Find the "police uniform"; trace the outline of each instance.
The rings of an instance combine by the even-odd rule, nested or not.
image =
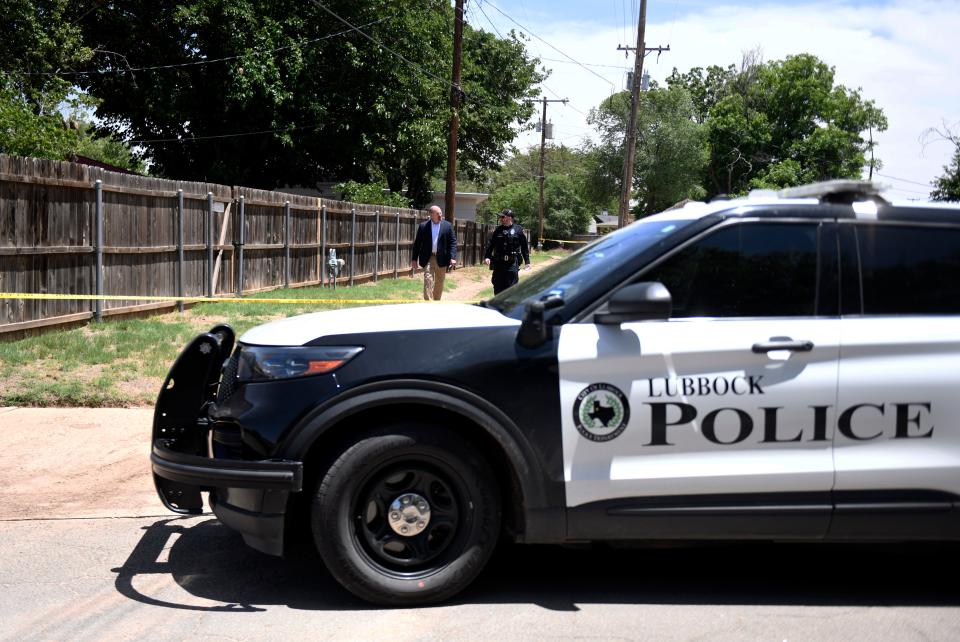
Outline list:
[[[530,264],[528,244],[521,225],[516,222],[509,226],[499,225],[488,240],[485,250],[484,259],[490,259],[490,268],[493,272],[492,279],[495,295],[518,282],[518,274],[520,261]]]

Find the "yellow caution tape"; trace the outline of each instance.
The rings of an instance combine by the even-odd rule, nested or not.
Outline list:
[[[562,244],[564,243],[581,244],[585,244],[591,242],[589,241],[566,240],[550,239],[540,238],[540,242],[546,241],[557,242]]]
[[[0,299],[41,300],[92,300],[113,301],[117,300],[130,301],[181,301],[185,303],[251,303],[308,304],[396,304],[420,302],[427,302],[419,299],[347,299],[269,298],[227,298],[159,296],[114,295],[51,294],[29,293],[12,293],[0,292]],[[438,303],[475,303],[475,301],[442,301]]]

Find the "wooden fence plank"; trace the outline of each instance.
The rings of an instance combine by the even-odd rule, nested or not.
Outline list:
[[[326,250],[333,249],[348,263],[336,284],[353,283],[407,274],[409,253],[418,221],[425,219],[424,211],[352,203],[281,192],[116,173],[76,163],[0,155],[0,291],[91,295],[94,291],[94,181],[101,181],[104,235],[101,245],[104,294],[177,296],[182,277],[182,296],[205,295],[211,282],[215,292],[235,292],[241,268],[244,272],[244,293],[274,289],[288,282],[293,286],[327,285]],[[95,302],[87,300],[5,300],[0,301],[0,332],[72,322],[89,318]],[[459,221],[456,235],[461,246],[460,265],[468,265],[481,255],[486,228]],[[146,306],[134,300],[109,300],[100,305],[104,316],[168,307],[175,303]],[[233,228],[232,204],[242,196],[245,203],[244,247],[227,242]],[[211,204],[225,203],[218,239],[211,236]],[[207,251],[216,252],[212,270],[207,264]],[[181,192],[184,204],[178,209],[177,191]]]

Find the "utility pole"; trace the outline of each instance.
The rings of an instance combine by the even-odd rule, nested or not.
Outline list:
[[[645,36],[645,19],[647,0],[641,0],[638,22],[637,35],[637,44],[635,48],[618,46],[618,50],[635,51],[635,66],[631,86],[631,107],[626,134],[626,139],[618,223],[618,228],[629,224],[629,202],[632,189],[632,182],[635,156],[636,134],[636,122],[643,65],[643,60],[647,51],[669,51],[671,47],[660,47],[646,48],[644,40]]]
[[[461,78],[461,58],[462,42],[463,10],[464,0],[456,0],[454,34],[454,46],[453,71],[450,95],[451,116],[449,137],[447,173],[445,191],[445,219],[453,224],[455,217],[456,169],[456,157],[458,144],[459,110],[463,97],[463,93],[460,86]]]
[[[544,96],[542,99],[541,141],[539,163],[539,172],[538,176],[539,188],[539,204],[538,209],[539,229],[536,247],[542,249],[544,218],[544,181],[545,143],[547,130],[546,111],[548,102],[559,102],[566,104],[569,99],[548,99]]]

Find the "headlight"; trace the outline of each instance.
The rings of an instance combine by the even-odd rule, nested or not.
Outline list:
[[[259,346],[241,346],[237,376],[238,381],[257,381],[293,378],[330,373],[341,366],[361,352],[364,348],[353,346],[307,346],[285,347]]]

